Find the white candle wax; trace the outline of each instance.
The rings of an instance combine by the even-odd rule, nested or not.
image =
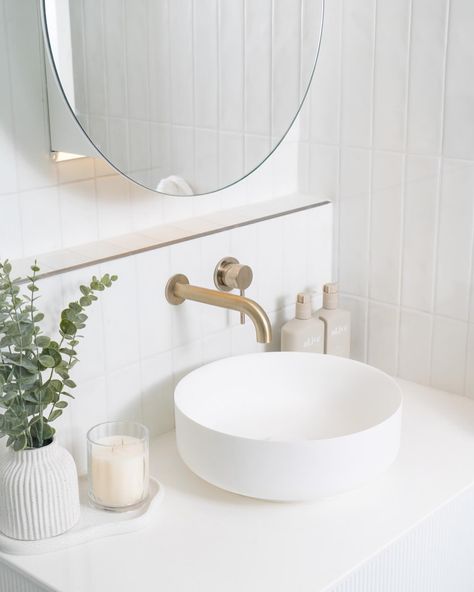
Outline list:
[[[116,508],[130,506],[138,503],[144,499],[148,492],[149,477],[148,472],[148,461],[145,444],[139,439],[129,436],[116,435],[101,438],[92,446],[90,463],[91,479],[91,492],[96,502],[106,507]]]

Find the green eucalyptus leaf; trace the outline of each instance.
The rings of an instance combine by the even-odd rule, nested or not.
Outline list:
[[[37,373],[38,369],[35,363],[34,363],[29,359],[25,357],[18,353],[3,352],[2,354],[4,358],[8,360],[12,364],[17,367],[21,367],[32,373]]]
[[[51,367],[56,367],[60,365],[62,362],[62,357],[59,351],[51,347],[50,347],[43,349],[42,355],[46,355],[52,357],[54,360],[54,366]]]
[[[54,435],[56,430],[51,426],[46,423],[43,426],[43,438],[46,440],[50,440]]]
[[[8,335],[5,335],[0,341],[0,349],[7,348],[13,346],[14,342],[14,339]]]
[[[46,368],[54,368],[56,364],[55,360],[52,356],[46,355],[40,355],[38,359],[42,366]]]
[[[48,418],[48,422],[50,422],[54,421],[59,418],[62,414],[63,413],[61,409],[54,409],[50,414]]]
[[[43,418],[39,415],[34,416],[29,422],[29,426],[32,426],[41,420]]]
[[[26,389],[30,389],[39,385],[41,381],[40,378],[40,374],[34,374],[30,373],[22,368],[18,368],[19,372],[18,371],[17,379],[21,384],[21,388],[25,390]]]
[[[25,433],[23,433],[20,435],[14,440],[13,445],[13,449],[16,451],[20,451],[25,449],[27,445],[27,438]]]
[[[77,319],[77,313],[69,309],[64,309],[61,314],[61,318],[64,319],[71,321],[73,323],[75,323]]]
[[[51,343],[51,339],[49,337],[45,336],[38,336],[35,341],[37,346],[41,348],[45,348],[49,347]]]
[[[55,370],[56,374],[62,378],[64,380],[68,379],[69,378],[69,374],[68,371],[63,368],[59,367],[58,366]]]
[[[69,356],[73,356],[77,355],[77,352],[75,350],[68,348],[61,348],[60,351],[61,353]]]
[[[16,389],[9,392],[5,392],[5,394],[0,399],[3,405],[1,406],[6,406],[7,404],[18,396],[18,392]]]
[[[79,303],[80,301],[81,306],[86,307],[91,305],[92,303],[92,298],[88,296],[83,296],[82,298],[81,296]]]
[[[49,383],[49,386],[56,392],[61,392],[63,385],[62,381],[56,379],[52,379]]]
[[[24,393],[22,398],[26,401],[33,404],[38,405],[42,404],[43,400],[40,391],[30,391],[32,392],[28,392]]]
[[[75,335],[77,331],[76,327],[72,321],[66,319],[62,319],[60,324],[60,328],[62,332],[66,335],[70,336],[74,336]]]
[[[13,378],[9,377],[10,382],[8,382],[4,385],[3,389],[4,393],[8,394],[13,393],[16,395],[18,392],[18,384],[15,382],[13,382]]]
[[[10,322],[12,323],[8,323],[5,325],[6,331],[5,329],[5,334],[10,336],[17,337],[21,335],[18,325],[16,322]]]

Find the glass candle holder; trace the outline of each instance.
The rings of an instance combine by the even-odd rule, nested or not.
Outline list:
[[[132,422],[120,421],[100,424],[90,429],[87,435],[88,457],[88,474],[89,498],[92,504],[102,509],[117,511],[127,511],[137,508],[147,499],[149,491],[149,435],[148,430],[145,426]]]

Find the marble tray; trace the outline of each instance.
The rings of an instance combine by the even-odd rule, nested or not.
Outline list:
[[[80,482],[81,516],[79,522],[69,531],[56,537],[35,541],[21,541],[9,538],[0,533],[0,552],[16,555],[32,555],[48,553],[83,544],[101,538],[133,532],[145,527],[150,523],[164,496],[163,486],[155,478],[150,478],[150,494],[146,503],[138,509],[127,512],[109,512],[92,507],[89,503],[87,493],[87,477],[82,477]]]

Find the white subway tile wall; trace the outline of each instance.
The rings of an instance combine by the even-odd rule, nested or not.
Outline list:
[[[301,121],[308,122],[308,133],[301,133],[300,185],[317,193],[322,190],[335,199],[335,272],[343,293],[342,303],[354,313],[353,350],[354,356],[402,377],[474,397],[474,292],[473,288],[474,202],[474,41],[474,3],[470,0],[373,0],[361,3],[353,0],[333,0],[328,3],[323,43],[310,102]]]
[[[39,281],[42,298],[38,305],[46,312],[45,332],[54,332],[61,308],[77,296],[77,287],[95,273],[114,272],[120,276],[116,285],[92,309],[74,376],[79,386],[68,413],[60,419],[60,437],[74,455],[82,472],[85,468],[85,433],[92,425],[108,419],[127,418],[144,421],[155,435],[173,428],[173,391],[176,381],[195,366],[224,356],[264,350],[257,345],[251,321],[241,327],[238,314],[189,302],[174,308],[163,298],[166,281],[173,273],[186,273],[192,282],[212,288],[213,267],[221,257],[232,254],[253,267],[255,280],[248,294],[265,306],[274,325],[274,341],[266,349],[279,349],[279,326],[293,315],[296,291],[317,289],[332,276],[332,205],[315,209],[214,235]],[[108,237],[120,242],[115,235],[246,204],[250,198],[264,200],[298,190],[298,131],[293,134],[261,169],[233,188],[205,198],[168,198],[146,191],[123,179],[101,160],[84,159],[54,164],[50,159],[38,7],[36,0],[0,0],[0,74],[3,84],[0,100],[0,259],[34,255],[53,248],[70,247]],[[135,109],[144,108],[139,95],[132,98]],[[156,100],[165,103],[168,98],[157,93]],[[115,27],[114,19],[108,19],[109,27]],[[118,112],[123,106],[118,102],[114,107]],[[236,142],[236,155],[242,150]],[[183,118],[187,106],[182,104]]]

